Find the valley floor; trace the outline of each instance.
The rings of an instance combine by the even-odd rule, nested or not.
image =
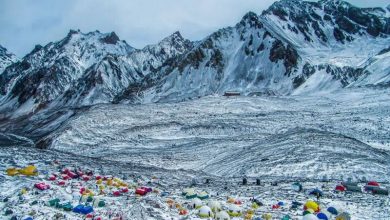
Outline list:
[[[389,187],[390,166],[390,95],[382,90],[360,89],[317,96],[263,97],[239,97],[231,98],[212,96],[180,103],[163,103],[139,105],[104,105],[96,106],[73,117],[52,135],[54,141],[48,150],[40,150],[19,144],[0,148],[1,165],[4,169],[0,175],[0,184],[1,194],[0,209],[4,211],[8,208],[26,215],[32,210],[38,210],[48,217],[63,212],[40,203],[32,208],[29,204],[34,200],[46,201],[55,197],[67,198],[74,204],[78,202],[68,191],[85,186],[96,187],[95,182],[84,183],[79,180],[70,180],[67,187],[53,186],[52,190],[35,193],[32,184],[47,180],[46,175],[60,171],[61,167],[51,164],[56,159],[64,166],[79,167],[92,170],[102,175],[113,175],[127,180],[134,187],[147,185],[159,190],[144,197],[135,196],[132,187],[128,195],[116,198],[110,194],[103,198],[110,202],[112,211],[123,212],[130,219],[179,219],[178,209],[170,208],[167,200],[171,199],[185,208],[190,201],[181,196],[181,191],[196,181],[196,190],[208,192],[212,200],[219,200],[225,208],[230,205],[225,202],[229,196],[243,201],[242,210],[249,210],[251,205],[250,198],[259,196],[265,205],[254,212],[256,216],[270,212],[277,220],[288,214],[295,219],[301,219],[302,209],[290,210],[292,201],[305,202],[310,198],[307,193],[310,189],[321,188],[325,195],[320,201],[322,207],[336,206],[352,215],[352,219],[389,219],[389,197],[360,193],[334,193],[334,188],[339,182],[351,179],[362,184],[370,180],[377,180],[384,187]],[[42,175],[34,177],[11,177],[4,174],[6,167],[25,166],[32,163],[37,166]],[[297,181],[303,183],[304,191],[300,193],[291,190],[291,184]],[[281,200],[287,205],[276,210],[270,207]],[[29,193],[21,198],[18,194],[22,188],[30,188]],[[197,211],[189,209],[188,219],[196,219]],[[239,184],[245,176],[251,181],[247,187]],[[77,214],[65,213],[69,219],[83,218]],[[262,185],[257,187],[252,183],[256,179],[261,179]],[[96,208],[98,213],[105,216],[107,209]],[[158,179],[158,183],[151,181],[154,176]],[[33,219],[51,219],[40,216]],[[210,179],[210,184],[204,184],[206,179]],[[279,186],[271,185],[275,180]]]

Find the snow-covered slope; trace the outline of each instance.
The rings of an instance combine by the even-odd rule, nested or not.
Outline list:
[[[186,52],[192,48],[192,43],[182,37],[179,32],[175,32],[155,45],[150,45],[141,50],[135,50],[127,55],[108,55],[103,59],[85,71],[83,75],[72,88],[65,92],[64,96],[60,98],[59,102],[65,102],[65,105],[76,106],[94,105],[100,103],[109,103],[115,101],[114,99],[123,95],[123,92],[134,87],[132,86],[145,78],[144,77],[155,71],[169,60],[178,56]]]
[[[33,51],[27,55],[20,61],[8,67],[0,77],[0,91],[3,101],[7,103],[7,106],[25,108],[30,111],[35,108],[43,108],[49,103],[54,100],[71,87],[76,81],[82,77],[85,70],[95,63],[100,61],[109,54],[118,55],[125,55],[135,50],[125,42],[119,40],[115,33],[103,34],[97,31],[85,34],[78,31],[71,30],[67,36],[62,40],[54,43],[50,43],[44,47],[37,45]]]
[[[85,34],[78,31],[70,31],[67,37],[58,42],[50,43],[44,47],[38,46],[21,61],[10,66],[0,78],[3,109],[18,108],[22,114],[48,107],[58,108],[65,106],[72,106],[76,107],[111,102],[116,96],[136,82],[142,79],[151,72],[155,70],[168,60],[185,52],[192,47],[192,43],[185,39],[177,32],[166,38],[156,45],[150,45],[141,50],[134,49],[125,42],[120,40],[115,33],[103,34],[97,31]]]
[[[246,95],[259,94],[295,94],[319,92],[327,92],[348,86],[363,76],[378,77],[376,72],[368,71],[363,64],[367,62],[390,44],[390,20],[385,16],[384,9],[380,8],[361,9],[342,1],[327,1],[313,2],[282,0],[274,4],[260,15],[249,13],[236,26],[219,30],[203,40],[191,51],[171,65],[165,68],[156,76],[146,79],[143,86],[147,88],[144,94],[144,102],[183,100],[211,94],[221,94],[229,90],[239,91]],[[360,85],[370,85],[375,82],[362,80]]]
[[[18,60],[18,58],[13,54],[8,52],[6,48],[5,48],[0,45],[0,75],[4,70],[5,68]]]
[[[312,2],[293,0],[282,0],[275,3],[260,15],[252,12],[247,13],[239,23],[234,26],[221,29],[200,41],[192,42],[186,40],[177,32],[155,45],[148,46],[140,50],[134,49],[118,38],[115,33],[103,34],[96,32],[85,34],[72,30],[66,38],[58,42],[49,44],[44,47],[38,46],[20,61],[8,67],[0,77],[1,111],[17,110],[21,114],[47,108],[76,107],[88,106],[102,103],[139,102],[143,103],[186,100],[213,94],[222,94],[228,90],[238,91],[245,95],[292,95],[315,93],[325,93],[347,87],[380,85],[384,86],[389,83],[387,49],[390,44],[390,19],[383,8],[372,8],[362,9],[343,1],[333,0],[322,0],[318,2]]]
[[[350,86],[363,86],[368,84],[371,85],[381,86],[387,88],[390,86],[390,48],[382,50],[378,55],[377,55],[371,58],[366,62],[364,64],[364,69],[366,73],[362,76],[355,82]]]
[[[358,178],[365,176],[370,179],[385,180],[389,171],[388,163],[390,144],[388,137],[389,128],[389,95],[379,91],[367,89],[347,89],[348,91],[328,94],[321,97],[313,96],[273,97],[251,97],[229,98],[216,96],[178,103],[163,103],[139,105],[112,105],[96,106],[71,120],[53,135],[49,143],[51,148],[65,152],[70,152],[82,155],[113,160],[128,161],[175,170],[179,169],[203,171],[210,174],[225,176],[271,176],[321,178],[325,175],[337,179],[343,175]]]

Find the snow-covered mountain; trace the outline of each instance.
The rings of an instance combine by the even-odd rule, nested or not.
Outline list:
[[[27,55],[20,61],[8,67],[0,77],[0,93],[3,97],[3,102],[7,103],[6,107],[22,107],[28,110],[43,107],[63,94],[67,90],[79,79],[83,76],[84,71],[110,54],[117,55],[125,55],[135,50],[125,42],[120,40],[115,33],[103,34],[98,31],[84,34],[79,31],[75,31],[71,30],[65,38],[60,41],[43,46],[37,45],[33,51]]]
[[[66,91],[60,101],[65,103],[65,105],[75,106],[81,106],[113,102],[116,97],[124,92],[143,79],[152,72],[154,72],[169,60],[178,56],[186,52],[192,48],[192,43],[184,39],[179,32],[175,33],[167,37],[157,44],[147,46],[141,50],[135,50],[126,55],[109,55],[86,70],[81,78],[76,83],[73,87]]]
[[[316,2],[309,2],[294,0],[282,0],[274,4],[260,15],[249,13],[234,27],[219,30],[199,43],[195,48],[179,60],[176,61],[174,66],[169,66],[155,79],[155,85],[149,87],[144,94],[145,102],[179,100],[212,94],[221,94],[228,90],[239,91],[247,95],[256,94],[281,94],[285,95],[329,91],[353,85],[355,81],[360,80],[359,85],[370,85],[378,82],[364,79],[380,77],[384,80],[389,73],[385,68],[380,72],[371,70],[367,63],[374,59],[376,55],[388,47],[390,43],[390,18],[385,16],[385,10],[381,8],[360,9],[344,1],[327,0]]]
[[[79,106],[111,102],[113,97],[132,84],[142,79],[150,72],[158,68],[167,60],[190,49],[192,44],[177,32],[162,40],[159,44],[148,46],[141,50],[134,49],[124,41],[120,41],[118,36],[114,33],[103,34],[97,31],[85,34],[78,31],[71,30],[63,40],[49,44],[43,47],[38,45],[34,50],[20,61],[8,67],[0,78],[0,92],[2,96],[3,110],[15,108],[23,109],[22,114],[46,107]]]
[[[385,8],[358,8],[344,1],[332,0],[322,0],[318,2],[310,2],[295,0],[282,0],[275,3],[260,15],[252,12],[247,13],[239,23],[234,26],[221,29],[200,41],[192,42],[186,40],[177,32],[155,45],[148,46],[143,49],[134,49],[125,42],[119,40],[115,33],[104,34],[97,32],[85,34],[78,31],[71,31],[63,40],[43,46],[38,46],[20,61],[8,67],[0,77],[1,110],[22,109],[24,113],[43,108],[76,107],[87,106],[101,103],[179,101],[214,94],[221,94],[229,90],[239,91],[246,95],[284,95],[328,92],[346,87],[374,85],[387,86],[389,81],[388,58],[388,48],[390,44],[390,19]]]
[[[5,48],[0,45],[0,75],[4,70],[5,68],[18,60],[18,58],[13,54],[8,52],[6,48]]]

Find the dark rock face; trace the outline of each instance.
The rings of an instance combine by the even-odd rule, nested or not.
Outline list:
[[[111,32],[109,35],[101,39],[102,41],[103,42],[109,44],[115,44],[120,40],[118,36],[117,36],[115,32]]]
[[[297,52],[294,48],[289,45],[288,44],[286,48],[281,40],[275,40],[270,51],[270,55],[269,59],[273,62],[277,62],[279,60],[283,60],[284,65],[286,69],[286,75],[290,75],[291,72],[294,67],[297,67],[299,57]]]
[[[343,16],[341,16],[336,18],[336,23],[340,28],[342,30],[346,31],[348,33],[353,34],[357,33],[359,29],[357,25],[353,24],[349,19]]]
[[[343,33],[339,28],[335,27],[333,33],[334,36],[336,40],[341,42],[344,43],[345,38],[346,38],[344,34]]]
[[[302,70],[302,74],[301,75],[294,78],[293,81],[293,86],[294,88],[298,88],[300,86],[304,83],[306,82],[306,80],[316,72],[316,68],[308,63],[306,63],[303,68]]]

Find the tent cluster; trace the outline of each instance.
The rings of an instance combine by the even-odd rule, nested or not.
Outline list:
[[[182,195],[185,196],[186,199],[191,199],[198,198],[202,200],[208,199],[209,198],[209,194],[207,192],[203,191],[199,193],[198,193],[192,188],[187,188],[183,190]]]
[[[304,203],[289,200],[283,197],[266,198],[264,194],[258,197],[253,197],[254,191],[245,191],[246,195],[238,194],[230,194],[218,195],[211,187],[206,190],[198,188],[187,188],[183,189],[159,185],[156,177],[141,180],[135,177],[130,180],[125,177],[121,178],[110,175],[101,175],[87,169],[58,167],[47,172],[40,167],[41,175],[37,175],[37,168],[29,166],[24,168],[17,169],[17,175],[13,170],[7,169],[6,174],[12,176],[8,179],[23,179],[18,177],[12,177],[18,175],[25,175],[29,180],[20,191],[20,200],[27,198],[32,199],[26,204],[39,209],[44,209],[61,215],[52,219],[64,219],[63,215],[71,216],[71,219],[89,219],[93,220],[112,219],[117,219],[110,211],[117,209],[115,215],[122,216],[122,210],[129,211],[131,205],[138,204],[146,205],[147,209],[152,208],[162,213],[169,212],[170,215],[182,218],[196,218],[224,220],[236,219],[251,220],[266,220],[277,219],[288,220],[295,219],[312,220],[347,220],[351,218],[349,214],[337,208],[319,203],[319,198],[325,195],[323,191],[317,188],[303,192],[303,186],[298,181],[292,184],[288,183],[287,188],[289,194],[296,195],[295,199],[305,201],[308,197],[317,197],[318,200],[309,200]],[[365,188],[373,193],[381,189],[379,184],[375,182],[368,182]],[[343,183],[335,187],[335,191],[342,192],[355,185]],[[15,214],[11,208],[6,210],[7,217]],[[160,194],[159,187],[166,187]],[[31,220],[38,215],[31,214]],[[26,175],[33,172],[35,175]],[[247,185],[243,187],[251,188]]]
[[[389,191],[385,188],[382,188],[378,182],[374,181],[369,181],[364,187],[364,191],[370,193],[380,195],[389,195]],[[344,182],[340,184],[339,184],[335,187],[335,191],[338,192],[359,192],[359,193],[363,192],[361,187],[356,183],[350,182]]]
[[[13,167],[7,168],[6,172],[8,176],[24,175],[25,176],[34,176],[38,175],[38,173],[37,169],[34,165],[30,165],[23,168],[15,168]]]
[[[326,209],[322,209],[319,204],[312,200],[308,200],[305,204],[304,207],[303,216],[303,220],[329,220],[333,219],[340,220],[351,220],[351,217],[349,213],[345,212],[339,212],[336,208],[331,206]]]
[[[50,174],[43,175],[39,175],[35,166],[31,165],[23,168],[8,168],[5,174],[12,177],[22,175],[30,178],[33,183],[30,187],[22,187],[18,198],[21,203],[27,198],[32,198],[36,199],[28,204],[33,207],[43,206],[57,211],[58,216],[54,219],[60,219],[64,218],[62,213],[67,213],[70,215],[80,215],[85,219],[104,219],[97,213],[104,213],[107,206],[106,199],[112,199],[122,196],[126,198],[131,195],[136,196],[142,196],[152,192],[158,192],[157,188],[153,191],[152,188],[143,186],[139,187],[136,183],[132,181],[128,183],[119,178],[112,176],[95,175],[91,170],[82,170],[78,168],[60,168],[54,169],[54,172],[42,172]],[[11,209],[7,209],[3,214],[9,216],[15,214]],[[8,198],[4,198],[1,202],[6,203],[11,202]],[[15,215],[10,218],[21,219]]]

